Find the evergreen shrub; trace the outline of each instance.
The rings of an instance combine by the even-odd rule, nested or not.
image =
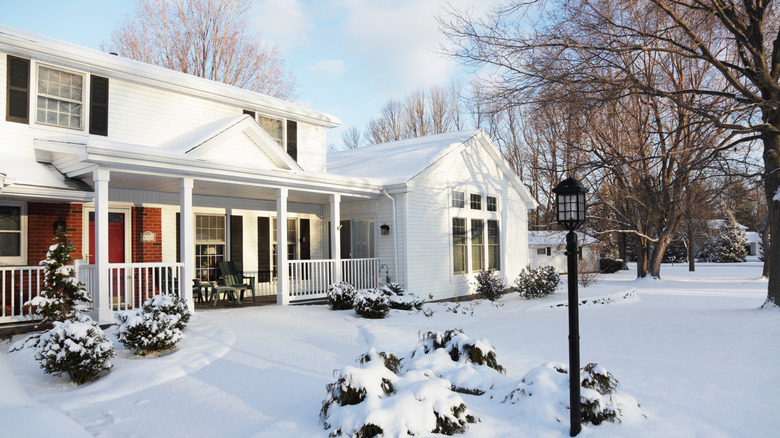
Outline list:
[[[357,292],[354,298],[353,305],[357,314],[365,318],[374,319],[381,319],[387,316],[390,310],[390,302],[387,296],[375,289],[365,289]]]
[[[623,265],[623,260],[615,258],[601,258],[599,262],[600,267],[599,272],[609,274],[617,272],[621,270]]]
[[[332,310],[345,310],[352,309],[355,296],[357,290],[351,284],[342,281],[329,285],[328,290],[328,303]]]
[[[539,298],[554,293],[560,282],[560,275],[554,267],[550,266],[544,266],[533,269],[528,266],[521,272],[515,282],[516,287],[514,288],[522,297],[529,298]]]
[[[495,301],[500,299],[506,287],[506,286],[503,280],[497,273],[489,271],[482,271],[477,274],[476,279],[477,286],[476,291],[485,298],[491,301]]]
[[[396,283],[387,283],[381,285],[379,289],[388,299],[390,304],[391,309],[406,310],[420,310],[423,304],[423,300],[413,293],[407,291],[404,285]]]
[[[85,315],[79,315],[75,318],[62,321],[55,321],[53,328],[37,337],[35,358],[40,364],[45,373],[59,375],[66,372],[71,380],[78,385],[97,379],[103,371],[109,370],[112,366],[110,359],[116,355],[112,343],[94,320]]]
[[[183,335],[182,331],[189,320],[191,315],[184,301],[175,296],[163,295],[158,295],[147,300],[141,309],[130,310],[116,313],[115,316],[119,323],[118,334],[118,339],[126,348],[131,349],[143,356],[149,353],[171,349],[180,341]]]

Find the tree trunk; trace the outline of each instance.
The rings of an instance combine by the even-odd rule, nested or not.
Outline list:
[[[689,272],[695,272],[695,238],[694,234],[690,208],[690,202],[687,209],[687,238],[688,242],[687,249],[687,255],[689,267]]]
[[[657,242],[652,247],[652,251],[649,260],[649,265],[648,269],[651,275],[655,278],[660,278],[660,271],[663,258],[665,252],[673,237],[677,224],[677,220],[673,219],[663,228]]]
[[[646,248],[647,242],[641,237],[637,236],[637,274],[637,278],[643,278],[647,276],[647,256]]]
[[[626,233],[618,233],[619,239],[619,243],[618,247],[619,253],[619,257],[622,261],[621,270],[628,270],[627,261],[627,250]]]
[[[780,187],[780,135],[773,133],[765,133],[763,137],[764,144],[765,186],[765,193],[767,201],[770,238],[774,239],[774,244],[770,241],[769,249],[765,248],[765,265],[768,265],[768,292],[766,306],[770,303],[780,306],[780,263],[776,263],[780,258],[780,244],[777,244],[780,233],[780,195],[778,191]],[[776,120],[772,120],[774,126],[780,126],[780,114],[777,114]]]
[[[769,274],[770,266],[769,260],[770,234],[770,218],[768,214],[764,222],[764,225],[761,231],[762,243],[761,241],[763,256],[763,269],[762,273],[763,277],[768,278]]]

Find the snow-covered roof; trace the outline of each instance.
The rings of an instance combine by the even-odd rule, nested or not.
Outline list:
[[[750,231],[746,232],[745,233],[746,241],[749,243],[757,242],[761,242],[762,241],[761,236],[758,232]]]
[[[714,219],[712,220],[707,220],[706,222],[708,230],[709,229],[715,230],[719,230],[722,227],[727,224],[727,220],[723,219]],[[737,223],[737,227],[743,231],[743,232],[747,230],[747,227],[741,224]]]
[[[229,85],[118,56],[0,24],[0,51],[45,62],[53,63],[88,72],[151,86],[173,90],[191,95],[200,96],[220,102],[225,102],[239,105],[246,109],[261,112],[268,115],[288,118],[327,127],[334,127],[341,124],[341,120],[333,116],[316,111],[300,104],[286,101]]]
[[[566,237],[567,231],[541,230],[543,231],[528,231],[528,241],[529,246],[566,246]],[[597,239],[583,233],[577,233],[578,244],[583,245],[590,245],[598,242]]]
[[[327,159],[327,172],[335,174],[368,179],[386,186],[405,183],[479,133],[478,129],[426,136],[393,142],[374,145],[328,154]]]

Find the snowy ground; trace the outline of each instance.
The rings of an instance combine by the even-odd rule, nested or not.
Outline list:
[[[173,352],[154,358],[134,358],[117,342],[113,370],[98,381],[75,388],[65,377],[45,375],[34,360],[31,350],[7,354],[10,342],[0,343],[0,423],[5,436],[57,436],[152,437],[225,436],[298,437],[327,436],[318,419],[326,384],[334,381],[333,371],[355,363],[355,359],[372,347],[405,355],[415,347],[420,331],[460,328],[471,338],[485,338],[495,347],[499,361],[507,370],[507,378],[519,381],[525,373],[547,361],[568,362],[567,319],[565,285],[554,296],[525,302],[512,293],[495,306],[488,302],[426,305],[430,317],[422,313],[393,311],[385,320],[362,320],[351,311],[331,311],[326,306],[237,308],[197,313],[185,331],[185,337]],[[695,273],[689,273],[685,265],[663,266],[663,280],[635,280],[633,271],[601,276],[597,284],[580,290],[580,296],[590,301],[580,309],[582,365],[596,361],[621,381],[620,391],[637,399],[646,418],[625,420],[622,424],[585,425],[581,437],[775,437],[780,426],[777,408],[780,403],[780,310],[759,310],[766,296],[766,280],[762,278],[759,262],[727,265],[699,264]],[[558,423],[525,414],[516,406],[483,396],[462,395],[471,412],[481,419],[463,436],[474,437],[568,437],[568,421]],[[612,297],[607,304],[593,304],[594,298]],[[620,298],[634,288],[638,293],[634,299]]]

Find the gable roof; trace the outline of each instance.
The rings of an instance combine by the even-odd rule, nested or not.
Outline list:
[[[271,116],[282,117],[326,127],[335,127],[341,124],[341,120],[333,116],[313,110],[303,105],[286,101],[259,93],[226,84],[107,53],[0,24],[0,51],[42,62],[51,63],[74,69],[135,83],[141,83],[149,86],[166,89],[230,104]]]
[[[483,130],[465,130],[379,144],[328,154],[327,159],[327,173],[363,179],[386,186],[407,184],[426,171],[440,163],[445,157],[470,145],[482,146],[500,167],[505,178],[519,193],[530,209],[538,205],[520,179],[510,167],[499,150]]]

